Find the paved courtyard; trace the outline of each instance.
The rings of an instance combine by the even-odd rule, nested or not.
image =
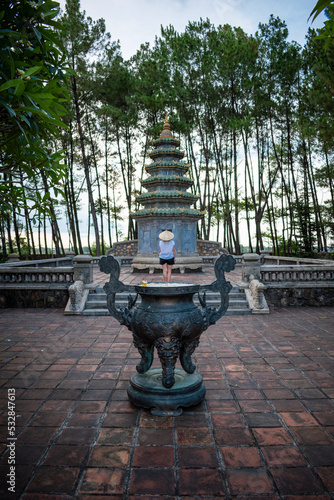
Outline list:
[[[1,498],[35,500],[115,498],[136,500],[165,499],[298,499],[320,500],[334,498],[334,308],[293,308],[276,310],[265,316],[226,316],[204,333],[194,357],[207,389],[205,400],[177,417],[156,417],[128,402],[126,388],[140,356],[132,344],[131,333],[111,317],[65,317],[61,309],[0,309],[0,352],[1,442],[0,446]],[[194,281],[193,276],[187,275],[186,280]]]

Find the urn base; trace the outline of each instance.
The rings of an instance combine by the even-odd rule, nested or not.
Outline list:
[[[131,377],[128,389],[128,396],[131,402],[140,407],[149,408],[152,415],[167,416],[176,416],[181,415],[183,411],[182,407],[189,407],[197,404],[203,400],[206,390],[204,385],[202,376],[198,373],[189,374],[181,369],[175,369],[175,384],[170,388],[165,388],[162,384],[162,368],[149,369],[150,370],[143,374],[136,373]]]

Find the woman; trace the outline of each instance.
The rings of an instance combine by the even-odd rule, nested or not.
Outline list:
[[[160,264],[162,265],[163,273],[163,278],[167,286],[171,279],[172,267],[174,265],[176,256],[175,245],[173,238],[174,238],[174,234],[170,231],[166,230],[159,234],[159,239],[161,240],[159,243],[159,252]]]

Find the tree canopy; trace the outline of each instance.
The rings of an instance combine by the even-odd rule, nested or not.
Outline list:
[[[53,148],[53,137],[59,134],[59,127],[65,126],[61,118],[65,115],[66,111],[62,103],[68,99],[65,81],[69,68],[65,61],[58,37],[54,29],[62,28],[55,18],[59,11],[59,3],[49,0],[13,0],[8,2],[1,2],[0,11],[0,173],[1,177],[0,190],[0,211],[5,214],[10,212],[13,206],[18,210],[25,208],[30,198],[36,206],[43,207],[43,203],[49,198],[49,192],[42,196],[38,190],[32,197],[22,187],[22,179],[38,179],[42,169],[49,185],[59,190],[61,180],[67,172],[62,160],[62,154]]]
[[[333,100],[334,49],[331,44],[324,51],[326,27],[318,30],[310,29],[304,47],[288,39],[288,27],[284,21],[271,15],[267,23],[260,23],[256,33],[250,36],[240,28],[227,25],[214,26],[209,19],[189,22],[183,32],[177,32],[173,26],[164,27],[152,46],[144,43],[129,61],[123,59],[119,44],[106,32],[104,19],[92,20],[82,11],[79,0],[67,0],[65,12],[54,21],[56,2],[41,1],[37,2],[10,2],[9,11],[17,26],[0,36],[8,38],[2,65],[8,71],[0,87],[0,96],[6,99],[1,108],[7,127],[0,133],[5,147],[1,163],[4,186],[19,190],[28,198],[39,197],[48,201],[49,214],[38,214],[30,202],[19,217],[13,206],[0,214],[0,237],[4,250],[16,248],[23,255],[23,240],[28,253],[48,253],[47,228],[51,226],[53,245],[59,254],[65,249],[58,221],[66,219],[69,245],[76,253],[89,252],[104,253],[117,239],[136,239],[136,228],[130,213],[138,208],[137,195],[141,193],[151,141],[159,135],[167,112],[173,132],[181,141],[191,164],[189,174],[193,182],[193,194],[199,195],[197,207],[206,214],[198,229],[198,238],[219,240],[230,252],[259,251],[270,247],[275,254],[315,255],[330,248],[334,238],[334,159]],[[31,30],[23,28],[27,22],[14,16],[14,9],[24,8],[35,15]],[[58,160],[62,150],[68,176],[61,178],[65,197],[60,203],[54,195],[64,168]],[[332,1],[326,11],[329,20],[333,20]],[[19,142],[20,148],[14,148],[11,133]],[[31,33],[24,38],[12,34],[16,32]],[[23,50],[20,39],[26,40]]]

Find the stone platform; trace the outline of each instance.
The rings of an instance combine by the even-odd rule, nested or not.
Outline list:
[[[131,333],[111,317],[82,317],[64,316],[62,309],[0,309],[1,377],[1,438],[0,442],[1,498],[30,500],[109,499],[130,500],[241,499],[328,500],[334,496],[334,307],[304,308],[273,310],[269,316],[225,316],[203,334],[194,357],[206,387],[206,396],[203,402],[176,417],[158,417],[134,406],[127,398],[127,388],[140,356],[132,344]],[[8,394],[13,396],[15,391],[15,440],[8,440]],[[15,460],[15,494],[8,491],[9,457]]]

